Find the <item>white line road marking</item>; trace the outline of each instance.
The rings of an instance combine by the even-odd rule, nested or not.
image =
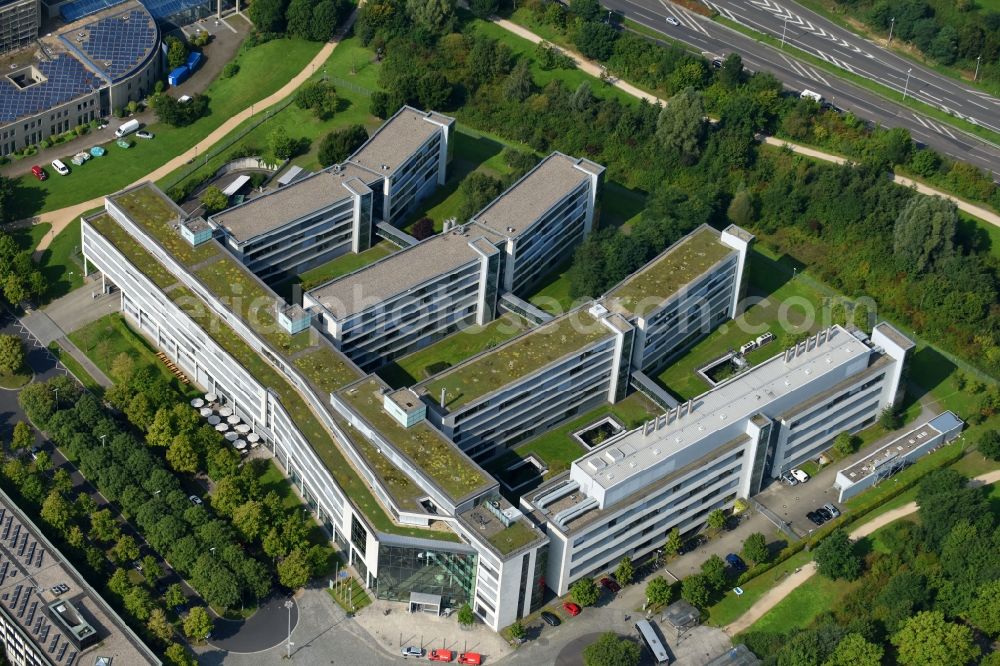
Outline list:
[[[817,81],[821,82],[825,85],[829,87],[830,85],[828,81],[814,68],[810,67],[809,70],[814,76]]]

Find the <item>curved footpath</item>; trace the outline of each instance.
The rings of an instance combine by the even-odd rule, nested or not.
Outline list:
[[[355,20],[356,11],[349,18],[334,40],[325,44],[316,55],[299,73],[278,90],[266,98],[255,103],[229,118],[193,147],[127,186],[127,188],[145,181],[154,181],[162,178],[194,159],[199,152],[203,155],[214,145],[223,139],[245,121],[291,96],[313,73],[317,68],[321,68]],[[33,224],[48,223],[52,225],[51,231],[47,233],[36,248],[36,252],[45,251],[54,237],[73,221],[87,211],[101,206],[104,200],[103,196],[74,205],[45,213],[31,219]]]
[[[980,206],[972,204],[947,193],[892,173],[892,181],[906,187],[913,187],[922,194],[939,196],[954,202],[958,208],[995,226],[1000,227],[1000,215]],[[786,146],[796,153],[833,163],[844,164],[848,159],[773,137],[766,137],[765,142],[770,145]],[[634,97],[647,99],[652,103],[666,104],[665,101],[620,79],[612,79],[610,84]],[[513,22],[503,19],[494,19],[494,23],[515,34],[536,44],[545,41],[542,37]],[[578,53],[558,47],[574,60],[578,68],[591,75],[599,78],[604,70]]]
[[[810,561],[770,590],[739,618],[723,628],[731,637],[747,629],[816,572],[816,561]],[[918,509],[916,502],[911,502],[884,513],[858,527],[849,534],[851,540],[858,540],[899,519],[915,513]],[[979,486],[1000,482],[1000,470],[995,470],[970,479],[970,485]]]

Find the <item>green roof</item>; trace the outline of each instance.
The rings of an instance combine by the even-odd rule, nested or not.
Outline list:
[[[614,332],[584,310],[576,310],[509,341],[429,380],[420,386],[436,401],[445,388],[445,407],[453,410],[541,369],[566,355],[597,341],[611,336]]]
[[[703,227],[675,244],[639,271],[606,294],[605,299],[610,308],[640,316],[657,307],[682,288],[735,250],[720,242],[718,233],[708,227]]]
[[[99,220],[96,226],[89,220],[97,231],[152,281],[163,288],[168,297],[198,323],[201,329],[213,339],[262,384],[274,391],[282,405],[344,492],[365,515],[376,530],[388,533],[440,540],[458,541],[458,536],[450,532],[402,526],[393,522],[362,479],[340,451],[333,438],[299,393],[225,322],[208,308],[206,304],[185,286],[167,284],[165,268],[148,252],[126,233],[104,232],[108,228],[107,221]],[[294,361],[308,379],[320,387],[335,388],[360,376],[333,351],[322,346],[311,352],[299,352]],[[151,202],[151,197],[161,197],[154,189],[142,188],[143,209],[157,209],[158,205]],[[207,259],[222,252],[215,242],[200,245],[198,250],[209,249],[199,261]],[[172,228],[167,227],[172,235],[190,247]],[[372,460],[372,467],[379,471],[378,460]],[[131,207],[139,205],[129,198]],[[133,193],[118,196],[117,201]],[[159,235],[150,233],[159,241]]]
[[[423,421],[406,429],[383,409],[382,391],[387,387],[374,376],[365,380],[340,391],[339,396],[352,407],[393,446],[429,475],[434,482],[455,501],[459,500],[492,484],[493,480],[474,463],[460,452],[458,448]]]
[[[180,235],[175,226],[180,222],[180,214],[175,204],[150,184],[143,184],[121,194],[109,197],[117,206],[125,211],[132,220],[141,226],[152,236],[178,261],[187,267],[218,254],[218,247],[213,244],[205,244],[195,247]]]
[[[165,289],[177,283],[178,279],[131,237],[110,215],[105,212],[87,219],[87,222],[106,238],[134,265],[159,287]]]
[[[508,527],[488,537],[488,541],[503,555],[507,555],[541,538],[541,533],[535,530],[526,517],[515,521]]]

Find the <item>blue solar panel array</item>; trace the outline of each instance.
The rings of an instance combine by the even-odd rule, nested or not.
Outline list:
[[[214,0],[143,0],[142,2],[156,20],[163,20],[196,7],[202,6],[211,10],[215,5]],[[71,22],[125,2],[127,0],[74,0],[59,7],[64,21]]]
[[[106,17],[83,28],[89,33],[77,46],[91,61],[97,67],[101,69],[115,82],[125,78],[133,72],[136,66],[145,61],[148,55],[157,45],[157,31],[155,25],[144,10],[137,8],[127,13]],[[65,33],[61,38],[72,46],[74,35]]]
[[[22,117],[35,114],[100,88],[103,84],[102,80],[84,67],[82,63],[68,55],[63,55],[53,60],[39,62],[35,65],[47,80],[24,89],[20,89],[5,78],[0,78],[0,122],[7,123]]]

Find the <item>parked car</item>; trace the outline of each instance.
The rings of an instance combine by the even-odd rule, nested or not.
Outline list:
[[[404,657],[411,657],[422,658],[425,654],[425,649],[415,646],[406,646],[401,649],[401,655]]]
[[[806,514],[807,519],[814,524],[818,526],[822,525],[825,521],[823,517],[818,513],[814,511],[811,511]]]
[[[666,17],[665,19],[667,23],[668,23],[673,26],[679,26],[680,24],[678,20],[676,18],[672,17]]]
[[[135,133],[137,138],[146,139],[153,139],[155,135],[152,133],[145,130],[140,130]]]
[[[36,165],[31,168],[32,173],[39,181],[43,181],[47,179],[47,174],[41,166]]]
[[[546,623],[553,627],[561,625],[560,619],[555,615],[547,611],[543,611],[541,614],[541,619]]]
[[[191,495],[188,499],[192,504],[197,505],[202,505],[203,503],[202,499],[196,495]]]
[[[811,478],[807,473],[800,469],[796,468],[796,469],[791,470],[790,474],[800,483],[805,483]]]
[[[621,590],[621,587],[616,581],[609,577],[605,576],[599,580],[599,585],[605,589],[615,594]]]
[[[471,652],[466,652],[459,655],[457,663],[473,666],[480,666],[482,663],[482,658],[479,653]]]
[[[57,159],[51,162],[51,165],[56,172],[60,175],[64,176],[70,173],[69,169],[61,160]]]
[[[428,658],[430,661],[441,662],[451,662],[453,655],[452,651],[445,649],[436,649],[430,651]]]
[[[142,563],[138,560],[134,560],[132,563],[133,568],[138,572],[142,572],[143,568]]]
[[[37,460],[40,449],[38,446],[32,446],[29,450],[30,456],[33,461]]]
[[[680,554],[685,554],[694,550],[706,542],[706,538],[702,535],[695,535],[695,536],[682,543],[682,544],[678,552]]]
[[[839,509],[835,505],[831,503],[823,504],[823,508],[830,513],[833,518],[839,517],[841,513]]]
[[[564,602],[563,605],[564,610],[570,615],[575,617],[580,614],[581,610],[580,606],[574,603],[570,602]]]
[[[747,567],[743,560],[738,555],[731,553],[726,555],[725,560],[735,573],[741,573],[747,569]]]
[[[821,516],[824,522],[829,521],[833,519],[833,514],[823,507],[819,507],[814,512]]]
[[[715,69],[719,69],[723,66],[723,61],[719,58],[714,58],[712,61],[712,67]]]
[[[786,473],[781,476],[781,481],[786,485],[790,486],[794,486],[798,484],[798,482],[790,473]]]

